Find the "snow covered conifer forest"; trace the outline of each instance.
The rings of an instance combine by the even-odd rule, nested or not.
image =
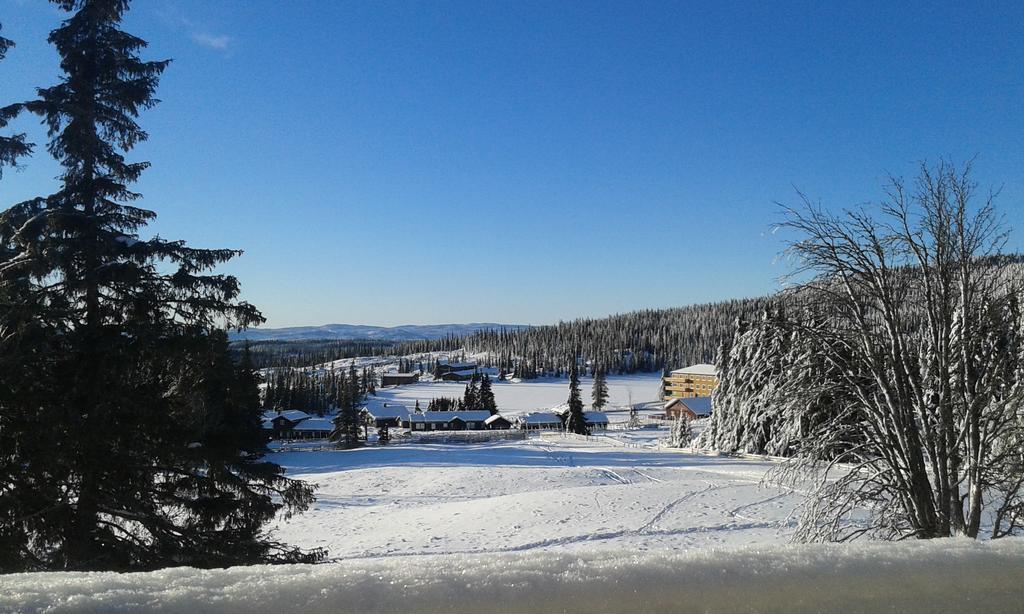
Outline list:
[[[544,374],[567,376],[574,357],[593,369],[602,369],[607,373],[618,374],[669,370],[697,363],[713,361],[723,340],[731,338],[736,319],[753,317],[769,304],[768,298],[748,298],[667,309],[642,310],[600,318],[583,318],[547,326],[536,326],[519,330],[492,330],[452,339],[408,343],[395,347],[395,353],[402,354],[459,349],[489,354],[491,364],[516,377],[529,378]]]

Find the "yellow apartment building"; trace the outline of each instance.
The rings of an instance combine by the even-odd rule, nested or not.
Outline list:
[[[677,398],[709,397],[718,383],[718,372],[716,366],[711,364],[698,364],[672,371],[664,380],[664,400],[671,400]]]

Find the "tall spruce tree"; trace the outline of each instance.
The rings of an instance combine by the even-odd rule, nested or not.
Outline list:
[[[605,372],[603,368],[596,368],[594,375],[592,394],[592,407],[596,410],[600,410],[604,408],[607,403],[609,392]]]
[[[492,416],[498,413],[498,409],[489,376],[485,372],[482,377],[478,393],[477,394],[479,409],[489,411]]]
[[[246,563],[316,561],[323,552],[306,553],[269,540],[262,528],[280,512],[302,512],[314,499],[310,486],[284,478],[280,467],[260,459],[265,450],[253,371],[230,361],[224,328],[242,327],[263,321],[257,309],[239,300],[237,279],[211,271],[238,251],[194,249],[181,242],[138,236],[156,214],[130,204],[141,196],[129,189],[149,163],[127,161],[124,155],[147,136],[135,121],[139,112],[156,104],[153,94],[167,61],[145,62],[137,54],[147,43],[119,29],[128,0],[61,0],[54,3],[71,15],[48,37],[61,58],[62,80],[20,107],[39,115],[49,131],[48,151],[62,167],[58,192],[17,204],[0,214],[0,351],[0,448],[4,466],[20,469],[0,475],[0,571],[36,569],[148,569],[174,565],[209,567]],[[14,152],[25,139],[15,139]]]
[[[581,397],[578,370],[575,360],[570,366],[570,372],[568,408],[568,415],[566,421],[566,430],[572,433],[584,435],[589,435],[590,431],[586,423]]]
[[[341,393],[337,401],[338,412],[333,420],[334,430],[329,439],[342,448],[352,448],[361,445],[360,431],[362,426],[358,411],[359,401],[359,378],[353,363],[350,367],[347,377],[342,371],[340,385]]]
[[[467,384],[462,401],[463,408],[467,410],[472,410],[479,409],[480,399],[476,376],[474,375],[469,384]]]

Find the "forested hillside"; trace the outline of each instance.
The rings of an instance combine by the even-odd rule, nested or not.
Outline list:
[[[343,359],[364,356],[385,356],[393,354],[396,344],[391,341],[359,340],[327,340],[267,341],[252,341],[242,340],[233,342],[232,347],[240,358],[243,349],[248,346],[253,364],[256,368],[277,367],[305,367]]]
[[[610,373],[652,372],[702,362],[713,362],[722,343],[733,336],[737,319],[751,319],[767,307],[770,299],[762,297],[655,310],[643,310],[601,318],[583,318],[551,325],[519,329],[504,328],[482,331],[465,336],[449,336],[439,339],[398,343],[387,341],[346,340],[249,341],[254,363],[258,367],[305,367],[358,356],[407,356],[437,352],[464,351],[467,355],[487,353],[483,363],[522,378],[565,374],[573,356],[577,356],[592,368],[599,367]],[[430,371],[434,362],[427,360],[423,362]],[[240,349],[244,342],[236,341],[235,346]]]
[[[401,345],[396,349],[399,353],[464,348],[467,353],[489,352],[493,365],[519,377],[529,378],[544,374],[564,374],[573,356],[612,373],[648,372],[676,368],[690,364],[713,361],[722,343],[732,337],[737,319],[747,319],[764,310],[770,300],[766,298],[751,298],[657,310],[643,310],[601,318],[584,318],[549,326],[539,326],[523,330],[484,331],[463,338]]]

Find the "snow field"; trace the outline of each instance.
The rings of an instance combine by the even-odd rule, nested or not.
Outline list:
[[[616,447],[600,442],[534,438],[524,441],[477,444],[419,444],[337,451],[277,453],[271,458],[289,469],[290,476],[317,483],[318,500],[307,513],[276,524],[275,537],[302,547],[327,547],[332,559],[552,550],[571,552],[602,550],[677,550],[785,542],[792,529],[788,517],[798,499],[794,493],[759,486],[769,462],[685,454],[676,451]]]
[[[798,496],[758,485],[770,462],[688,454],[664,449],[616,447],[606,442],[548,438],[472,445],[401,445],[341,451],[296,451],[275,453],[271,458],[287,467],[291,476],[320,483],[319,500],[309,513],[278,523],[275,537],[303,546],[330,548],[333,561],[322,565],[257,566],[212,570],[178,568],[146,573],[43,573],[0,575],[0,612],[131,612],[141,610],[176,612],[455,612],[815,612],[820,611],[1017,612],[1024,601],[1024,539],[798,545],[786,544],[791,528],[787,518]]]
[[[492,387],[500,413],[508,416],[551,408],[566,402],[568,398],[568,379],[544,379],[516,381],[500,381],[492,374]],[[421,382],[414,384],[379,389],[376,396],[386,400],[391,400],[406,405],[411,411],[418,399],[424,411],[430,399],[439,397],[462,398],[467,382],[440,382]],[[627,408],[630,398],[634,404],[657,400],[660,383],[660,374],[608,376],[609,398],[609,408]],[[585,404],[589,410],[592,383],[592,377],[583,377],[580,383],[581,393]],[[609,416],[610,420],[616,420],[614,413]]]
[[[948,539],[923,542],[789,545],[721,551],[664,552],[510,553],[499,555],[397,557],[316,565],[258,566],[211,570],[176,568],[147,573],[41,573],[0,576],[0,611],[39,612],[131,612],[141,610],[172,612],[305,612],[421,612],[425,613],[558,612],[658,613],[663,612],[1015,612],[1024,600],[1024,539],[981,542]]]

